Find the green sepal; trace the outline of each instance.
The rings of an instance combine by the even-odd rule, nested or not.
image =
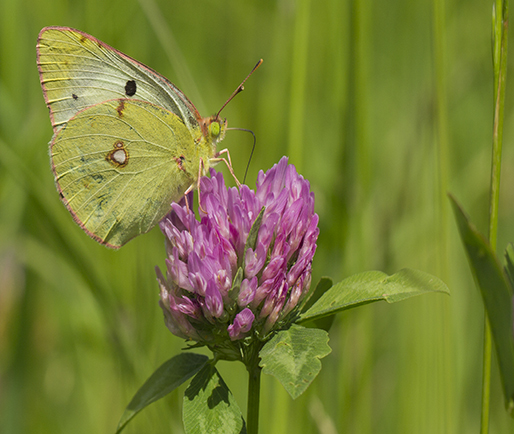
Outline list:
[[[242,256],[243,262],[243,269],[244,267],[244,259],[247,251],[250,247],[254,252],[256,246],[257,238],[260,227],[262,223],[263,216],[265,211],[265,207],[262,207],[260,212],[256,219],[252,225],[249,232],[244,248],[244,252]]]
[[[228,293],[230,300],[231,300],[235,303],[237,300],[240,290],[241,283],[243,279],[243,268],[239,267],[235,276],[232,283],[232,286]]]

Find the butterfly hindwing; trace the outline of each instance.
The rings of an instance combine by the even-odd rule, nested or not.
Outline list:
[[[61,130],[57,132],[52,141],[51,148],[52,166],[61,197],[76,221],[96,240],[111,247],[119,247],[134,237],[151,229],[169,211],[171,202],[179,199],[196,178],[199,164],[199,156],[195,149],[193,135],[176,114],[145,101],[118,99],[94,105],[83,110],[69,120]]]

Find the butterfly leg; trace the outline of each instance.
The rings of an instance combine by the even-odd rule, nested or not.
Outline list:
[[[204,173],[205,167],[204,163],[202,158],[200,158],[199,168],[197,181],[198,199],[198,203],[199,211],[203,212],[204,214],[208,214],[207,213],[203,208],[201,202],[201,197],[200,182],[202,174]]]
[[[184,193],[184,195],[183,197],[185,200],[187,212],[189,213],[190,209],[189,205],[188,196],[189,193],[194,190],[194,184],[191,184]]]
[[[226,148],[214,154],[216,155],[210,160],[214,162],[218,162],[222,161],[226,164],[229,171],[233,177],[235,181],[238,188],[240,188],[241,184],[237,178],[233,170],[231,161],[230,154],[227,148]],[[219,157],[223,154],[227,154],[227,159]]]
[[[189,186],[184,193],[184,197],[186,204],[187,211],[189,212],[190,208],[189,206],[189,202],[187,197],[190,192],[194,190],[195,186],[197,188],[198,194],[198,198],[199,208],[203,213],[207,214],[203,208],[201,204],[201,200],[200,179],[201,178],[204,168],[204,164],[202,159],[200,159],[200,161],[197,180],[196,185],[194,183]]]

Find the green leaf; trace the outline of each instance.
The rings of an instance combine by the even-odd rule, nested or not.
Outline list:
[[[183,410],[183,416],[185,431],[188,434],[245,434],[246,430],[245,423],[240,410],[233,396],[217,370],[212,364],[208,363],[202,369],[193,379],[185,392]]]
[[[513,245],[510,243],[507,247],[505,251],[505,261],[506,263],[504,267],[505,271],[507,275],[512,288],[514,288],[514,252]]]
[[[328,290],[333,286],[333,280],[327,277],[322,277],[318,283],[315,289],[302,308],[302,312],[306,311]],[[304,326],[318,328],[324,330],[328,332],[333,324],[335,318],[335,314],[312,321],[308,321],[310,322]]]
[[[379,271],[370,271],[354,275],[333,286],[309,309],[300,315],[299,323],[309,321],[328,316],[346,309],[373,302],[383,300],[393,303],[418,295],[431,292],[441,292],[449,294],[448,288],[441,280],[427,273],[412,269],[403,269],[391,276]]]
[[[261,359],[260,365],[265,373],[275,376],[291,396],[294,400],[305,391],[322,368],[320,360],[331,352],[328,342],[328,333],[323,330],[303,327],[293,324],[290,329],[278,332],[271,340],[266,343],[259,354]]]
[[[207,356],[191,353],[183,353],[172,358],[164,363],[154,372],[137,392],[127,407],[118,425],[116,433],[120,433],[130,420],[140,411],[145,407],[166,395],[179,386],[195,374],[209,361]]]
[[[514,349],[512,303],[512,288],[496,255],[492,250],[489,244],[472,224],[454,197],[450,195],[461,238],[465,248],[471,269],[481,293],[485,308],[487,312],[493,338],[495,345],[505,397],[505,405],[509,412],[514,416]],[[506,252],[507,258],[507,273],[512,267],[512,250]]]
[[[305,304],[302,308],[302,313],[308,310],[325,292],[333,286],[333,282],[331,278],[326,277],[322,277],[318,283],[315,289],[309,297]]]

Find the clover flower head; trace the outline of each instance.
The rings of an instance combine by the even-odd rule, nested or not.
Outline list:
[[[166,325],[174,335],[206,345],[226,358],[238,358],[238,343],[253,336],[262,338],[271,332],[282,327],[294,318],[300,302],[309,290],[311,279],[311,265],[315,251],[318,234],[318,215],[314,213],[314,195],[310,190],[310,185],[284,157],[266,173],[259,171],[255,192],[245,185],[238,188],[227,188],[222,174],[211,169],[210,177],[202,177],[200,184],[199,220],[184,202],[172,204],[172,210],[159,224],[167,240],[166,278],[157,267],[157,277],[160,287],[160,305],[164,313]]]

